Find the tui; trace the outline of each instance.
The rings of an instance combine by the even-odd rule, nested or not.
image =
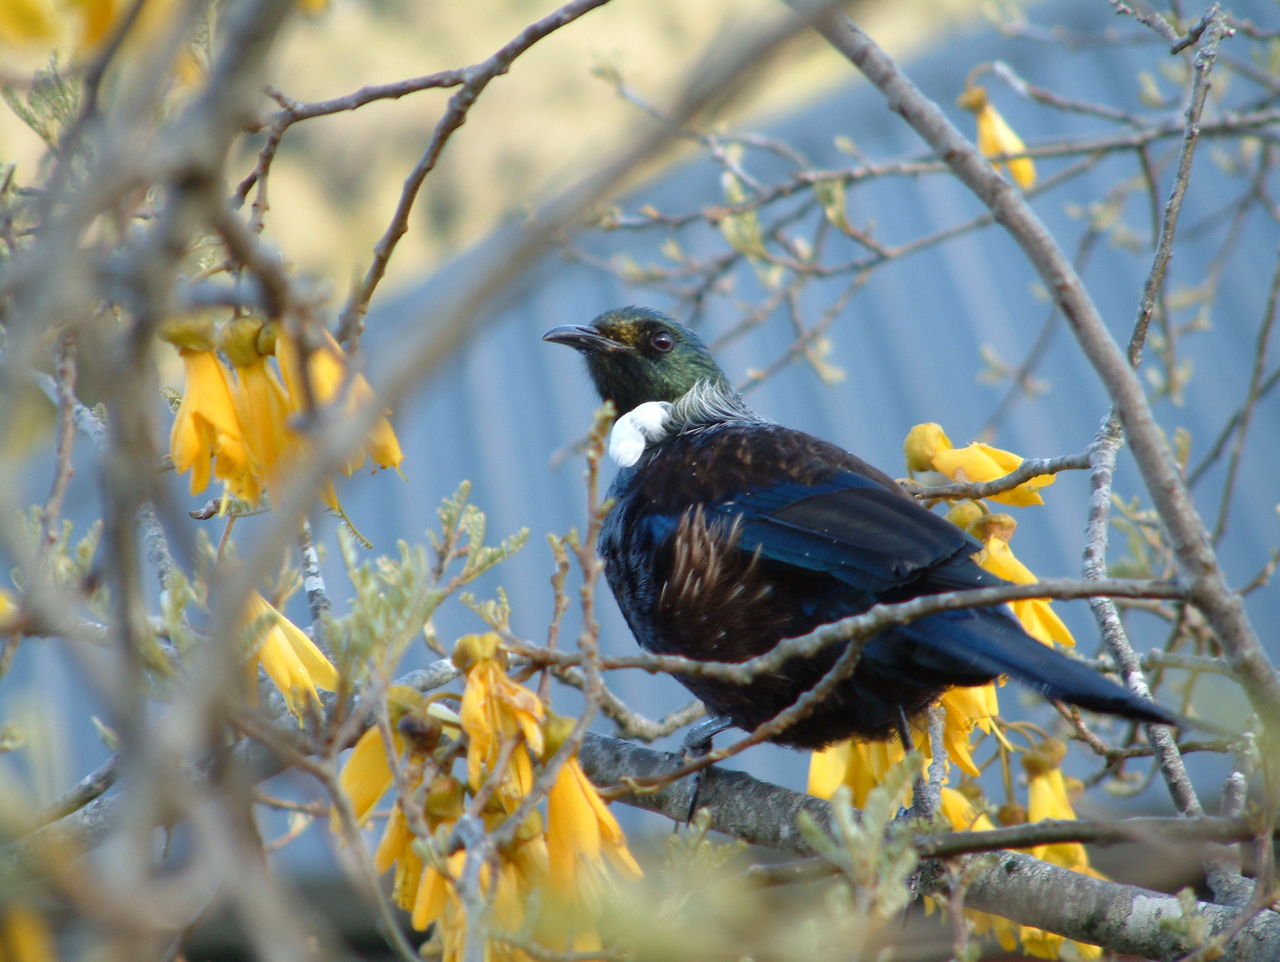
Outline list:
[[[836,445],[768,421],[749,411],[697,335],[656,310],[628,307],[602,313],[588,326],[556,326],[542,338],[580,350],[598,393],[624,415],[649,402],[670,402],[664,425],[631,466],[619,470],[609,493],[613,505],[602,527],[598,546],[612,591],[639,644],[648,651],[707,661],[740,662],[768,651],[780,641],[884,603],[903,602],[923,595],[1004,584],[972,560],[982,545],[957,527],[923,507],[888,476]],[[814,749],[851,736],[878,740],[907,732],[907,720],[921,714],[947,687],[984,685],[1006,674],[1066,703],[1145,722],[1179,724],[1181,718],[1029,637],[1004,605],[939,613],[881,631],[867,644],[854,671],[818,708],[773,739],[778,744]],[[692,676],[679,678],[714,713],[750,731],[793,704],[831,668],[844,646],[837,645],[743,684]]]

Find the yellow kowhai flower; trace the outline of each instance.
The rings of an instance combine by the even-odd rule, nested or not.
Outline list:
[[[5,0],[0,6],[0,43],[13,46],[46,46],[54,44],[59,34],[58,14],[50,0]]]
[[[1028,776],[1027,821],[1032,822],[1050,819],[1073,820],[1077,817],[1069,797],[1066,781],[1060,766],[1066,752],[1066,744],[1050,737],[1022,756],[1023,767]],[[1036,958],[1058,958],[1064,945],[1069,943],[1082,958],[1097,958],[1101,956],[1101,948],[1085,943],[1071,942],[1058,935],[1023,926],[1018,932],[1024,949]],[[1107,878],[1090,866],[1085,846],[1078,842],[1059,842],[1034,846],[1029,851],[1037,858],[1083,874],[1102,879]]]
[[[360,736],[338,779],[359,820],[366,821],[379,799],[396,780],[392,767],[399,766],[401,787],[374,855],[377,872],[393,871],[393,899],[411,914],[411,924],[421,931],[433,925],[443,959],[460,959],[467,918],[456,887],[469,853],[449,850],[455,825],[477,796],[486,800],[479,814],[490,832],[504,825],[534,788],[535,762],[550,760],[563,745],[574,723],[551,716],[538,696],[506,676],[500,638],[493,632],[460,638],[452,658],[467,680],[457,715],[410,689],[392,687],[388,692],[394,758],[375,730]],[[620,827],[573,756],[564,760],[547,792],[545,820],[540,809],[532,809],[507,843],[479,871],[495,930],[531,934],[538,943],[555,951],[598,951],[603,945],[594,927],[599,893],[614,875],[632,879],[640,874]],[[466,778],[456,778],[447,770],[457,757],[451,742],[439,740],[443,733],[466,737]],[[485,946],[486,959],[527,960],[528,954],[496,938]]]
[[[371,815],[374,807],[394,782],[391,762],[377,726],[370,726],[357,740],[339,775],[339,785],[350,801],[357,823],[363,825]],[[425,716],[428,705],[427,698],[414,689],[406,686],[394,685],[387,689],[388,712],[394,757],[398,759],[405,753],[406,740],[400,729],[401,721],[411,714]]]
[[[252,592],[246,605],[244,620],[252,632],[257,646],[257,661],[283,696],[290,710],[300,717],[307,704],[319,704],[318,689],[336,690],[338,679],[336,669],[310,638],[258,593]]]
[[[1028,821],[1053,820],[1075,820],[1077,816],[1072,806],[1060,766],[1066,752],[1066,745],[1061,740],[1049,738],[1040,743],[1036,748],[1022,755],[1022,763],[1028,777],[1028,794],[1027,815]],[[1080,842],[1062,842],[1035,846],[1030,850],[1036,857],[1073,870],[1088,868],[1089,864],[1085,848]]]
[[[468,738],[467,779],[472,790],[479,790],[488,777],[499,778],[499,798],[519,799],[531,792],[534,777],[530,752],[541,757],[544,746],[542,725],[545,715],[544,706],[536,694],[513,681],[506,674],[500,641],[496,633],[465,635],[455,644],[452,661],[467,677],[459,712],[462,728]],[[529,751],[510,750],[505,772],[497,769],[508,743],[522,738]]]
[[[441,917],[448,901],[457,899],[453,886],[465,863],[466,853],[462,851],[425,860],[413,844],[415,837],[403,807],[404,799],[397,799],[375,855],[375,868],[380,874],[394,868],[392,895],[397,904],[410,913],[413,926],[421,931]],[[420,814],[424,826],[433,838],[446,838],[465,809],[465,788],[459,780],[446,774],[437,776],[428,787]],[[411,794],[417,795],[419,783],[411,786]]]
[[[305,411],[308,403],[307,384],[312,392],[310,400],[319,406],[335,401],[338,392],[346,384],[346,393],[342,400],[346,410],[355,410],[373,402],[375,395],[367,380],[359,373],[347,377],[347,356],[338,343],[328,331],[322,329],[322,343],[307,357],[305,382],[300,349],[294,337],[284,330],[278,331],[275,344],[276,354],[288,393],[291,411]],[[385,412],[374,424],[364,442],[363,451],[352,455],[343,466],[344,473],[351,475],[363,465],[366,453],[379,468],[398,468],[404,458],[397,439]]]
[[[1026,148],[1024,143],[989,101],[985,89],[980,86],[969,86],[957,98],[958,105],[975,113],[977,125],[977,147],[984,156],[990,158],[998,156],[1024,153]],[[1025,190],[1033,186],[1036,179],[1035,163],[1028,157],[1019,157],[997,163],[997,169],[1003,169],[1018,186]]]
[[[403,806],[408,798],[420,805],[415,816],[429,836],[442,828],[447,833],[465,809],[464,786],[446,771],[437,771],[423,793],[423,779],[443,733],[443,726],[433,717],[431,700],[407,686],[390,686],[387,695],[395,763],[404,777],[403,795],[396,799],[373,858],[378,874],[394,869],[392,895],[396,903],[413,914],[415,926],[425,928],[439,913],[438,897],[445,882],[439,864],[426,862],[414,845],[416,835]],[[375,804],[395,782],[392,763],[377,727],[371,727],[358,739],[339,776],[339,786],[349,800],[358,824],[366,823]],[[460,870],[462,852],[445,860]],[[336,814],[331,812],[331,825],[337,832]]]
[[[88,52],[93,52],[108,36],[119,20],[129,9],[128,0],[67,0],[69,6],[80,14],[81,22],[81,35],[80,48]],[[163,0],[147,0],[140,12],[140,20],[144,17],[154,21],[156,14],[156,8],[165,5]]]
[[[569,757],[561,766],[547,796],[547,843],[551,881],[562,897],[580,896],[600,881],[595,869],[603,859],[625,878],[638,879],[643,873],[629,850],[621,827],[583,771],[576,757]],[[547,719],[545,757],[550,759],[568,737],[574,724],[570,719],[554,716]]]
[[[0,44],[31,49],[66,51],[73,60],[83,60],[96,54],[111,37],[134,5],[133,0],[3,0],[0,4]],[[140,54],[152,55],[156,44],[165,30],[176,27],[175,13],[181,9],[171,0],[146,0],[124,40],[117,62],[123,65],[143,59]],[[204,71],[195,47],[188,45],[180,53],[176,67],[178,79],[185,84],[195,83]]]
[[[185,382],[182,400],[171,428],[170,450],[175,469],[180,473],[191,472],[190,491],[194,495],[208,488],[210,474],[223,481],[230,494],[254,503],[261,496],[261,485],[253,470],[248,450],[244,441],[227,371],[213,351],[212,322],[206,319],[166,323],[160,335],[177,347],[184,364]]]
[[[979,565],[1002,579],[1017,584],[1033,584],[1039,580],[1012,552],[1009,541],[1016,528],[1016,522],[1009,514],[984,514],[963,526],[983,544],[983,551],[976,557]],[[1036,598],[1010,602],[1010,607],[1028,634],[1050,647],[1056,644],[1068,647],[1075,647],[1074,638],[1060,618],[1053,610],[1049,598]],[[948,517],[954,521],[964,519],[954,518],[949,512]]]
[[[885,775],[906,756],[901,742],[894,740],[871,741],[846,740],[811,753],[807,792],[817,797],[830,798],[841,784],[850,787],[854,807],[864,806],[871,790],[881,783]],[[943,711],[943,740],[949,763],[954,763],[966,774],[976,777],[981,773],[972,756],[974,730],[1000,735],[993,720],[998,713],[998,701],[993,683],[984,686],[952,688],[943,693],[938,702]],[[927,726],[921,721],[912,724],[913,739],[922,749],[923,767],[926,773],[933,754]]]
[[[999,708],[995,682],[983,686],[950,688],[942,696],[938,702],[944,711],[943,738],[948,760],[955,763],[964,773],[977,778],[981,771],[972,757],[973,732],[977,730],[986,733],[996,732],[997,737],[1002,738],[993,720],[998,714]]]
[[[541,836],[541,823],[535,811],[521,830],[520,835],[496,862],[480,865],[479,888],[488,894],[488,921],[499,931],[513,933],[530,931],[537,942],[553,950],[597,951],[602,947],[593,931],[569,936],[550,927],[544,911],[530,915],[530,894],[544,890],[547,885],[547,864],[546,847]],[[420,918],[415,909],[413,924],[421,928],[435,920],[442,962],[461,962],[466,928],[466,912],[452,882],[464,869],[465,853],[456,853],[447,860],[448,884],[433,890],[431,894],[440,910],[436,916]],[[491,939],[485,945],[484,958],[490,962],[533,962],[533,956],[518,947],[498,939]]]
[[[846,740],[811,753],[808,787],[809,794],[829,799],[840,785],[846,785],[850,788],[852,805],[859,808],[864,806],[870,793],[881,781],[887,771],[901,762],[905,755],[902,744],[895,740],[872,741]]]
[[[219,336],[219,346],[235,368],[233,396],[237,416],[254,471],[273,488],[278,484],[288,454],[296,442],[288,427],[289,405],[283,388],[267,363],[268,352],[260,349],[264,338],[264,322],[257,318],[241,317],[224,324]]]
[[[10,591],[0,588],[0,632],[3,632],[18,613],[19,609]]]
[[[941,793],[941,815],[955,831],[989,831],[995,827],[988,815],[976,807],[971,800],[960,791],[944,786]],[[1016,934],[1021,927],[1004,917],[966,908],[965,916],[972,921],[974,935],[993,934],[1005,951],[1015,950],[1017,943]],[[946,903],[931,895],[925,902],[927,914]]]
[[[946,433],[937,423],[928,422],[913,426],[904,443],[904,453],[909,474],[936,471],[953,481],[975,483],[991,481],[1003,477],[1017,469],[1023,459],[1015,454],[977,441],[962,449],[955,449]],[[1044,504],[1038,490],[1054,483],[1056,477],[1050,474],[1036,476],[1010,490],[992,496],[991,500],[1014,506]]]
[[[180,473],[191,472],[190,491],[194,495],[208,488],[212,463],[212,474],[224,483],[230,493],[247,501],[256,502],[261,495],[261,487],[251,468],[247,450],[242,437],[225,369],[212,351],[179,350],[185,367],[185,391],[171,430],[170,447],[175,469]]]
[[[0,913],[0,958],[9,962],[54,962],[57,958],[54,941],[44,917],[22,902],[14,902]]]
[[[1027,820],[1061,819],[1075,822],[1075,814],[1060,766],[1066,754],[1066,745],[1056,738],[1046,738],[1036,748],[1023,754],[1023,767],[1027,773]],[[1083,958],[1101,958],[1102,948],[1087,943],[1073,942],[1058,935],[1027,926],[1019,926],[1019,937],[1025,951],[1035,958],[1059,958],[1065,944],[1073,945],[1077,955]],[[1088,854],[1080,842],[1055,842],[1028,849],[1033,856],[1096,879],[1107,879],[1105,875],[1090,865]]]

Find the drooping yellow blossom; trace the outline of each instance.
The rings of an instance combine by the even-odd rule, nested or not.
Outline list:
[[[413,926],[421,930],[439,919],[449,900],[458,900],[453,885],[461,871],[466,857],[463,851],[425,860],[414,847],[415,834],[405,813],[402,799],[398,799],[375,855],[375,869],[380,873],[394,868],[392,895],[398,905],[411,913]],[[428,785],[422,808],[418,813],[422,829],[432,838],[446,837],[465,809],[465,788],[459,780],[449,775],[439,775]],[[418,793],[420,782],[411,787]]]
[[[171,428],[170,449],[175,469],[180,473],[191,472],[190,491],[194,495],[208,488],[210,473],[224,483],[230,494],[254,503],[261,496],[261,485],[255,474],[243,436],[227,372],[213,350],[213,325],[207,318],[167,323],[160,335],[177,347],[184,363],[185,385],[182,400]]]
[[[625,878],[639,878],[643,873],[628,849],[623,831],[574,756],[570,757],[561,766],[547,796],[547,845],[552,883],[564,898],[579,895],[597,883],[596,869],[602,858]],[[574,724],[570,719],[553,716],[548,717],[545,755],[549,760],[565,741]]]
[[[58,35],[58,15],[51,0],[5,0],[0,5],[0,44],[15,46],[35,46],[46,47],[56,43]]]
[[[57,957],[55,943],[44,917],[22,902],[13,902],[0,911],[0,958],[6,962],[56,962]]]
[[[987,831],[995,828],[989,816],[961,792],[944,786],[941,793],[941,813],[950,826],[957,831]],[[1040,931],[1018,925],[1000,916],[966,908],[965,915],[972,922],[974,935],[993,934],[1004,951],[1013,951],[1017,945],[1017,933],[1024,928],[1031,934]],[[943,903],[934,897],[927,897],[925,905],[929,913]]]
[[[999,732],[993,721],[999,710],[995,682],[977,687],[956,687],[946,690],[938,702],[944,711],[943,740],[948,760],[954,763],[967,775],[977,777],[980,771],[971,754],[975,729],[984,733]]]
[[[1003,579],[1016,584],[1032,584],[1039,580],[1012,552],[1009,542],[1017,523],[1009,514],[981,514],[964,527],[984,545],[983,551],[976,557],[980,566]],[[1010,602],[1010,607],[1028,634],[1050,647],[1056,644],[1068,647],[1075,647],[1074,637],[1054,611],[1048,598],[1036,598]],[[948,518],[954,521],[961,520],[949,514]]]
[[[1028,794],[1027,815],[1028,821],[1055,820],[1076,820],[1076,815],[1070,801],[1060,766],[1066,754],[1066,745],[1061,740],[1049,738],[1040,743],[1036,748],[1022,754],[1022,763],[1028,777]],[[1061,842],[1036,846],[1030,850],[1036,857],[1073,870],[1087,868],[1089,864],[1084,845],[1078,842]]]
[[[903,446],[908,470],[913,476],[919,472],[937,471],[953,481],[975,483],[991,481],[1012,473],[1024,460],[1015,454],[977,441],[962,449],[955,449],[940,425],[929,422],[913,426]],[[991,500],[1014,506],[1044,504],[1038,490],[1053,484],[1057,477],[1051,474],[1036,476],[1010,490],[992,496]]]
[[[1066,752],[1066,744],[1050,737],[1022,755],[1022,762],[1028,777],[1027,818],[1029,822],[1053,819],[1074,821],[1076,817],[1060,767]],[[1085,848],[1080,842],[1059,842],[1039,845],[1029,849],[1035,857],[1071,870],[1098,878],[1106,878],[1090,866]],[[1063,945],[1069,941],[1058,935],[1022,926],[1019,933],[1024,950],[1036,958],[1058,958]],[[1097,958],[1101,956],[1101,948],[1089,944],[1072,942],[1076,952],[1084,958]]]
[[[490,776],[499,779],[498,795],[519,798],[528,794],[532,788],[534,776],[530,752],[541,757],[544,748],[542,725],[546,711],[536,694],[511,680],[506,673],[498,635],[490,633],[463,636],[457,643],[452,656],[454,665],[467,675],[459,713],[463,730],[468,737],[467,780],[472,790],[478,790]],[[508,743],[522,738],[529,751],[508,751]],[[504,754],[509,756],[505,771],[498,770]]]
[[[95,55],[113,37],[135,5],[134,0],[3,0],[0,4],[0,46],[23,48],[43,54],[57,50],[62,60],[82,61]],[[165,32],[178,26],[181,7],[172,0],[145,0],[132,24],[113,63],[118,70],[154,56],[156,45]],[[176,70],[177,79],[184,84],[194,83],[203,74],[203,67],[195,45],[186,45],[180,50]]]
[[[288,426],[289,406],[283,388],[267,362],[269,352],[261,350],[264,324],[260,318],[241,317],[224,324],[219,334],[219,345],[235,369],[233,396],[238,419],[254,472],[271,488],[277,487],[286,463],[286,457],[295,443]]]
[[[373,808],[394,782],[390,759],[377,726],[370,726],[356,742],[339,776],[340,787],[350,800],[357,823],[363,825],[372,813]],[[427,699],[414,689],[397,685],[387,688],[388,711],[394,755],[398,759],[405,753],[406,741],[399,727],[402,720],[412,712],[426,713]]]
[[[212,475],[226,482],[227,492],[253,505],[260,503],[264,491],[281,489],[307,440],[295,430],[290,421],[305,403],[296,400],[300,388],[295,379],[291,398],[267,360],[281,346],[280,368],[287,374],[298,367],[286,340],[277,338],[277,324],[247,315],[225,322],[217,332],[210,316],[174,320],[166,323],[160,335],[178,347],[187,371],[187,386],[171,432],[171,454],[178,472],[192,471],[191,493],[203,491]],[[342,381],[342,354],[331,337],[323,349],[313,354],[312,373],[319,403],[332,398]],[[379,466],[397,467],[404,460],[394,433],[385,417],[380,418],[364,444]],[[324,503],[355,529],[341,507],[332,480],[325,479],[319,492]],[[363,378],[355,377],[347,396],[349,405],[373,395]],[[234,370],[229,372],[213,349],[215,340]],[[343,466],[349,473],[364,461],[363,453]]]
[[[254,633],[253,639],[257,644],[257,660],[273,684],[279,689],[291,711],[300,717],[306,705],[320,703],[317,689],[336,690],[338,677],[335,667],[305,633],[290,621],[257,592],[252,592],[247,602],[244,620]]]
[[[551,951],[599,952],[603,945],[595,929],[600,892],[616,878],[635,878],[640,872],[620,828],[573,756],[564,760],[547,792],[545,813],[526,804],[537,774],[561,749],[574,723],[550,714],[536,694],[506,677],[499,636],[491,633],[461,638],[452,659],[465,675],[466,684],[457,715],[412,690],[391,688],[388,699],[401,788],[374,856],[377,871],[393,871],[393,897],[420,931],[432,925],[442,959],[460,960],[467,920],[458,887],[468,856],[454,836],[456,823],[469,810],[483,818],[486,830],[511,832],[510,817],[524,805],[527,813],[491,861],[479,866],[479,881],[490,910],[487,921],[497,932],[523,933]],[[339,779],[359,819],[364,818],[395,779],[383,740],[374,731],[359,739]],[[485,945],[486,959],[526,962],[531,956],[498,938]],[[452,777],[451,766],[462,762],[453,739],[466,737],[466,779]],[[429,738],[417,733],[436,720],[441,721]]]
[[[0,588],[0,632],[5,631],[18,613],[18,605],[14,602],[12,594],[8,590]]]
[[[855,808],[865,805],[870,792],[882,782],[886,774],[905,757],[904,747],[898,740],[846,740],[811,753],[807,792],[818,797],[830,798],[839,786],[848,785]],[[998,701],[994,683],[985,686],[951,688],[938,699],[943,713],[943,739],[948,762],[956,764],[965,774],[977,777],[980,771],[972,756],[974,730],[988,733],[995,730],[993,719],[998,713]],[[921,721],[912,724],[913,741],[922,748],[923,768],[927,773],[933,754],[927,726]]]
[[[308,401],[319,406],[333,402],[339,390],[347,388],[342,401],[345,410],[352,411],[374,402],[375,395],[367,380],[358,372],[348,378],[346,353],[327,330],[322,330],[322,342],[307,358],[305,380],[303,373],[300,349],[292,335],[282,329],[277,333],[275,346],[276,354],[288,393],[291,411],[307,411]],[[366,453],[379,468],[398,468],[404,458],[397,439],[385,412],[377,420],[364,441],[363,450],[350,456],[343,466],[344,473],[351,475],[363,465]],[[307,395],[308,384],[312,393]]]
[[[121,16],[128,11],[130,6],[126,0],[65,0],[68,7],[79,14],[81,19],[80,49],[91,52],[107,39],[109,32],[116,24]],[[140,12],[140,21],[144,15],[150,20],[156,19],[155,9],[165,4],[163,0],[147,0]]]
[[[957,98],[958,105],[973,112],[977,122],[977,148],[984,156],[989,158],[1005,155],[1020,154],[1026,151],[1025,144],[989,101],[985,89],[980,86],[969,86]],[[1025,190],[1034,185],[1036,178],[1034,161],[1028,157],[1019,157],[997,163],[997,169],[1003,169],[1019,187]]]

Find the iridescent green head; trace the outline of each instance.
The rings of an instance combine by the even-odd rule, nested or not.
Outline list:
[[[701,380],[731,392],[727,379],[700,338],[691,331],[658,311],[636,307],[626,307],[602,313],[587,326],[568,325],[554,328],[543,335],[543,340],[568,345],[581,352],[586,360],[589,373],[602,399],[612,400],[620,415],[647,401],[676,401]]]

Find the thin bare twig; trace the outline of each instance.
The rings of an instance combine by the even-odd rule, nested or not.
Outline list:
[[[608,0],[572,0],[552,13],[530,25],[488,59],[463,70],[464,81],[461,87],[450,99],[444,115],[438,123],[424,152],[407,178],[400,198],[388,227],[374,247],[374,256],[362,282],[352,290],[341,313],[337,338],[352,351],[363,329],[363,321],[375,290],[385,274],[387,265],[401,236],[407,232],[409,217],[419,190],[451,137],[465,122],[469,111],[488,84],[508,71],[515,60],[536,43],[560,28],[608,2]]]

